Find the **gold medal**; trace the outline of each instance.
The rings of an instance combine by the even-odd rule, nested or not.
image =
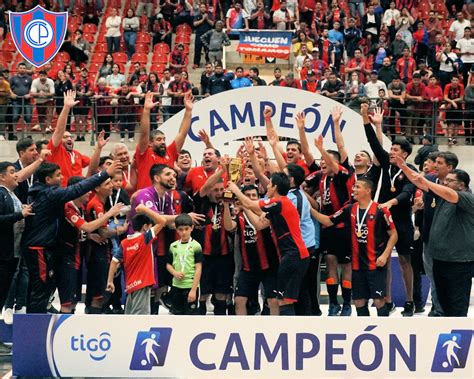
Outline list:
[[[431,204],[432,209],[433,208],[437,207],[436,206],[436,201],[434,197]]]
[[[360,238],[361,238],[363,234],[362,231],[357,231],[356,234],[357,237]]]
[[[212,227],[213,230],[217,230],[218,229],[218,225],[217,224],[213,224]]]
[[[396,189],[393,185],[390,189],[390,190],[392,193],[397,191],[396,190]]]
[[[118,221],[117,217],[114,217],[114,221],[113,219],[114,224],[118,225],[119,223],[119,219]]]

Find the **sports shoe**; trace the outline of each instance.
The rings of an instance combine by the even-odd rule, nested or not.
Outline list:
[[[120,138],[120,142],[122,143],[126,140],[124,138]]]
[[[161,305],[167,309],[170,310],[172,307],[172,297],[169,292],[166,292],[162,294],[159,300],[160,305]]]
[[[31,129],[31,131],[41,131],[41,126],[38,124],[34,125]]]
[[[13,323],[13,315],[14,313],[12,308],[4,308],[3,315],[4,323],[7,325],[12,325]]]
[[[425,311],[424,305],[416,305],[415,308],[414,312],[415,314],[424,313]]]
[[[134,138],[130,138],[127,140],[131,143],[133,143],[134,142]]]
[[[342,311],[341,310],[340,316],[344,316],[348,317],[351,316],[352,312],[352,309],[350,304],[343,304]]]
[[[395,312],[396,311],[396,307],[394,303],[386,303],[387,309],[389,313],[389,315]]]
[[[428,317],[442,317],[443,315],[433,307],[432,307],[428,314]]]
[[[19,309],[15,309],[15,314],[26,314],[26,307],[22,307]]]
[[[46,128],[45,132],[48,134],[53,133],[53,129],[51,125],[50,125]]]
[[[338,304],[332,304],[332,302],[329,306],[328,316],[338,316],[340,311],[341,311],[341,306]]]
[[[414,303],[412,302],[407,302],[409,301],[405,302],[404,309],[401,313],[403,317],[412,317],[414,314]]]
[[[4,356],[11,355],[12,353],[12,349],[4,344],[2,343],[0,343],[0,356]]]
[[[59,314],[60,312],[51,304],[50,304],[47,310],[47,313],[52,314]]]

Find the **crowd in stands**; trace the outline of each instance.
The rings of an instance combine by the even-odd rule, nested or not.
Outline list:
[[[98,108],[113,108],[110,116],[110,109],[100,109],[86,117],[75,118],[73,127],[80,140],[91,116],[100,124],[98,129],[121,131],[121,138],[125,138],[125,131],[132,129],[140,116],[133,106],[143,104],[144,94],[149,90],[161,98],[161,106],[151,114],[153,128],[182,109],[182,95],[190,89],[196,95],[212,95],[228,89],[267,84],[252,70],[239,69],[222,71],[214,66],[223,59],[223,46],[228,46],[241,29],[261,29],[294,30],[293,48],[294,70],[285,74],[275,68],[275,78],[268,85],[287,86],[321,94],[347,104],[357,110],[361,99],[367,97],[385,109],[387,121],[385,130],[393,136],[406,133],[417,142],[423,134],[444,134],[450,144],[457,144],[456,135],[464,134],[468,143],[472,142],[473,108],[465,105],[474,100],[473,76],[471,70],[474,59],[474,40],[471,36],[472,5],[457,1],[450,2],[425,0],[417,1],[303,1],[265,1],[205,2],[169,1],[157,3],[150,1],[127,1],[123,4],[89,0],[83,3],[72,1],[67,5],[70,13],[68,33],[61,51],[53,61],[36,71],[17,54],[8,30],[6,9],[19,11],[35,5],[27,2],[5,3],[0,9],[0,34],[4,39],[0,60],[5,78],[10,82],[11,93],[0,95],[4,112],[0,112],[0,138],[5,138],[5,129],[12,131],[21,114],[25,124],[30,124],[34,115],[34,131],[51,131],[51,119],[61,111],[61,95],[73,86],[82,98],[84,111],[96,99]],[[49,79],[45,85],[48,96],[36,96],[34,89],[28,93],[27,83],[40,76],[40,71],[55,82],[53,88]],[[205,62],[201,83],[191,83],[188,76],[190,48],[194,50],[192,68],[197,69]],[[116,110],[123,105],[137,116],[123,121]],[[66,7],[62,1],[44,3],[48,9],[62,10]],[[190,45],[192,29],[195,33],[194,46]],[[20,67],[19,63],[26,63],[26,71]],[[58,104],[50,97],[53,92]]]

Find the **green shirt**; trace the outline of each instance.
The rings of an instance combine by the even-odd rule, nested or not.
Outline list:
[[[185,276],[183,280],[178,280],[174,277],[172,283],[174,287],[186,289],[191,288],[194,280],[196,263],[201,263],[203,259],[202,248],[198,242],[192,239],[191,239],[186,243],[182,243],[178,240],[171,244],[169,250],[168,261],[176,271],[185,273]]]

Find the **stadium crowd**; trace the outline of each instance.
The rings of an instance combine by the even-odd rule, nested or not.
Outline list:
[[[59,54],[53,61],[36,71],[17,53],[8,31],[7,10],[21,11],[33,5],[29,2],[4,2],[0,9],[0,33],[4,38],[0,60],[6,80],[0,79],[0,138],[16,139],[15,130],[31,127],[33,131],[51,132],[62,107],[62,95],[69,89],[75,89],[81,99],[81,106],[74,111],[72,129],[81,141],[93,118],[100,129],[120,132],[122,141],[127,137],[132,141],[146,92],[151,91],[161,100],[151,115],[153,128],[183,108],[183,94],[191,90],[195,96],[206,96],[237,88],[267,84],[259,75],[259,69],[238,67],[234,71],[222,69],[223,46],[229,45],[242,29],[285,29],[294,31],[293,47],[294,69],[285,74],[278,67],[274,71],[274,78],[267,85],[297,88],[327,96],[359,110],[361,99],[368,98],[384,109],[386,119],[384,131],[391,136],[406,135],[410,142],[419,142],[423,134],[442,135],[448,139],[448,144],[458,144],[457,136],[464,136],[467,143],[472,143],[474,89],[472,67],[474,60],[474,40],[471,36],[473,3],[460,1],[335,1],[259,1],[163,2],[143,1],[107,2],[89,0],[84,2],[69,1],[70,20],[67,36]],[[198,69],[204,57],[205,64],[200,83],[191,83],[188,72],[191,48],[193,50],[192,69]],[[47,9],[64,10],[64,1],[44,2]],[[190,45],[192,29],[195,33],[194,46]]]
[[[385,47],[390,36],[406,38],[412,14],[402,10],[400,24],[388,21],[386,34],[371,12],[378,8],[370,5],[367,13],[359,13],[361,2],[349,1],[353,16],[365,29],[353,51],[355,65],[347,61],[348,40],[338,45],[328,41],[340,22],[346,28],[341,6],[324,13],[320,3],[298,7],[299,27],[321,21],[321,11],[329,21],[317,34],[296,34],[295,52],[311,49],[311,58],[301,59],[300,80],[275,70],[275,80],[268,85],[301,85],[337,100],[346,98],[343,74],[336,68],[342,66],[368,98],[351,97],[351,106],[360,112],[371,151],[361,151],[349,158],[339,124],[343,111],[339,106],[331,110],[338,150],[327,150],[320,135],[311,149],[305,130],[305,114],[299,113],[294,121],[300,138],[290,140],[282,150],[270,109],[265,109],[266,138],[272,151],[268,152],[262,141],[246,138],[237,152],[217,150],[204,130],[198,134],[204,145],[202,157],[192,157],[183,147],[190,127],[194,104],[193,89],[182,69],[188,62],[177,59],[166,68],[161,79],[136,62],[129,84],[110,54],[103,63],[112,71],[94,79],[85,65],[75,71],[72,64],[59,74],[55,85],[44,69],[34,79],[29,67],[21,62],[14,77],[0,76],[0,99],[12,102],[12,123],[32,113],[24,99],[34,98],[40,129],[47,131],[54,110],[58,117],[50,138],[34,141],[30,136],[17,140],[18,161],[0,163],[0,233],[4,242],[0,258],[0,305],[5,323],[12,323],[14,313],[53,313],[52,297],[57,289],[62,313],[71,314],[82,299],[82,282],[86,282],[85,307],[87,314],[158,314],[160,305],[177,315],[207,314],[208,301],[212,301],[214,314],[322,315],[319,303],[319,276],[323,257],[326,265],[329,316],[351,316],[353,303],[358,316],[370,316],[369,299],[373,300],[375,314],[386,317],[397,310],[392,300],[391,250],[396,249],[405,293],[402,315],[406,317],[425,312],[420,277],[425,272],[431,284],[432,307],[428,316],[467,316],[474,268],[474,201],[468,173],[458,168],[458,157],[450,151],[437,151],[432,135],[419,134],[424,144],[414,160],[422,172],[405,162],[412,152],[412,145],[405,137],[394,138],[390,147],[382,145],[383,127],[396,132],[392,108],[374,107],[371,91],[385,83],[378,76],[389,71],[394,52]],[[386,92],[403,125],[405,112],[411,120],[415,109],[407,107],[430,88],[434,95],[438,79],[429,73],[429,83],[420,95],[407,89],[419,90],[426,75],[412,58],[413,48],[406,41]],[[257,68],[251,69],[247,79],[241,67],[227,74],[219,61],[205,66],[201,94],[211,95],[250,84],[264,85]],[[462,69],[452,73],[444,89],[446,121],[457,119],[449,114],[462,103],[461,89],[473,87],[469,62],[462,62]],[[75,141],[82,140],[87,129],[92,96],[97,103],[97,143],[90,158],[75,148]],[[184,109],[178,133],[171,143],[157,127],[159,117],[164,119]],[[121,137],[137,142],[134,152],[121,142],[113,145],[110,155],[102,155],[117,115]],[[387,51],[377,68],[377,54],[371,67],[361,63],[365,48]],[[453,47],[462,51],[462,38],[469,40],[469,27],[452,29]],[[294,21],[281,19],[278,12],[292,15],[281,2],[271,18],[279,29]],[[328,57],[328,71],[315,69],[319,52]],[[401,3],[411,12],[418,9],[411,2],[398,2],[386,9],[395,13]],[[173,17],[173,28],[189,21],[188,14]],[[452,144],[459,129],[448,125],[446,132]],[[142,11],[153,12],[150,1],[140,2]],[[242,29],[228,17],[227,30]],[[228,12],[244,12],[237,1]],[[452,24],[467,22],[459,12]],[[170,20],[162,8],[156,18]],[[71,112],[74,116],[75,135],[71,133]],[[200,166],[192,167],[193,158],[202,160]],[[0,345],[0,353],[9,353],[7,346]],[[121,43],[110,39],[111,50]],[[138,117],[140,133],[133,135]],[[144,86],[138,96],[132,88]],[[115,115],[114,105],[125,107]],[[321,154],[318,159],[311,153],[314,148]],[[125,309],[120,300],[126,291]],[[466,133],[468,121],[461,115]]]

